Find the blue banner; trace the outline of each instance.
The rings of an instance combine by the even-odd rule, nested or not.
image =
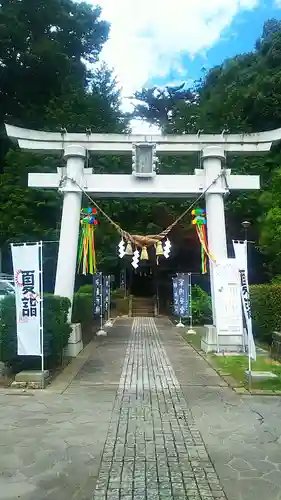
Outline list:
[[[181,318],[190,317],[190,311],[189,288],[189,276],[187,275],[181,274],[173,278],[173,297],[174,311],[174,315],[181,317]]]
[[[93,275],[93,312],[94,316],[100,316],[102,313],[102,308],[103,296],[102,298],[103,290],[103,279],[102,272],[99,272]]]
[[[104,313],[109,311],[110,299],[110,292],[111,276],[109,275],[104,277],[103,290],[103,313]]]

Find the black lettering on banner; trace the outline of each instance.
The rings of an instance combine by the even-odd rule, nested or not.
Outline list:
[[[30,316],[32,317],[36,317],[37,315],[37,302],[35,298],[31,297],[30,298]]]
[[[94,274],[93,279],[93,289],[94,287],[93,294],[93,314],[98,316],[101,312],[102,298],[102,273],[98,273]]]
[[[29,299],[24,297],[22,299],[22,316],[25,317],[29,317]]]
[[[37,317],[37,304],[36,295],[34,291],[35,281],[35,271],[34,270],[30,271],[22,271],[22,295],[23,293],[22,302],[22,316],[27,318],[28,317]]]
[[[22,271],[22,280],[23,292],[24,294],[29,293],[34,293],[34,283],[35,285],[34,276],[35,272],[34,270],[32,271]]]
[[[246,313],[249,319],[251,318],[251,307],[250,302],[249,291],[246,277],[245,272],[246,271],[242,270],[240,272],[241,285],[242,295],[242,299],[244,303]]]

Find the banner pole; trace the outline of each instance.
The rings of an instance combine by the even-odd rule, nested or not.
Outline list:
[[[41,335],[41,361],[42,381],[42,389],[44,389],[44,328],[43,307],[43,243],[41,240],[39,243],[39,262],[40,284],[40,313]]]
[[[189,305],[189,313],[190,323],[190,327],[187,333],[190,334],[196,334],[196,332],[193,328],[193,322],[192,303],[192,273],[188,273],[188,287]]]
[[[181,311],[181,308],[179,308],[179,312],[180,314],[179,319],[179,323],[175,326],[182,328],[186,326],[182,323],[182,318],[181,314],[185,312]],[[177,279],[179,280],[183,280],[183,287],[185,287],[185,285],[184,274],[177,273]],[[188,294],[188,291],[187,292]]]
[[[249,334],[248,337],[248,388],[249,392],[251,392],[252,384],[252,373],[251,352],[249,338]],[[247,284],[248,282],[248,242],[246,238],[245,237],[246,256],[246,266],[247,280]]]
[[[104,277],[102,274],[101,281],[101,305],[100,322],[100,330],[103,330],[103,290],[104,282],[103,284]]]
[[[252,377],[251,360],[250,351],[249,346],[248,345],[248,388],[249,392],[251,392],[252,380],[251,381]]]
[[[110,327],[114,326],[110,318],[111,314],[111,278],[109,274],[107,278],[108,284],[108,291],[107,289],[108,297],[108,301],[107,316],[107,320],[105,324],[105,326]]]
[[[101,282],[100,291],[101,292],[100,295],[101,300],[100,305],[100,330],[95,334],[98,336],[107,336],[107,332],[103,329],[103,305],[104,283],[104,278],[103,273],[100,273]]]
[[[15,244],[11,243],[11,247],[13,267],[14,283],[16,310],[17,346],[17,354],[24,356],[35,356],[41,359],[40,368],[42,372],[42,390],[44,387],[44,329],[43,306],[43,241],[36,242]]]

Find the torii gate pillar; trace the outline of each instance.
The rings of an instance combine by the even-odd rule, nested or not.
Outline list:
[[[208,244],[211,254],[215,256],[216,260],[220,262],[227,260],[227,245],[225,219],[224,195],[226,186],[222,185],[224,179],[220,177],[205,194],[207,224]],[[215,146],[209,146],[204,149],[202,153],[202,160],[205,173],[206,185],[210,185],[214,179],[218,177],[221,172],[222,162],[225,162],[225,153],[222,148]],[[213,321],[216,326],[216,311],[215,302],[214,279],[214,268],[213,263],[209,260],[212,303]]]
[[[79,237],[81,204],[82,196],[82,191],[78,189],[76,184],[69,179],[72,179],[80,185],[83,180],[86,151],[84,147],[76,144],[65,146],[64,155],[67,161],[66,168],[66,179],[64,187],[64,193],[59,246],[55,287],[55,295],[69,298],[71,302],[71,307],[69,313],[69,317],[71,318],[76,271],[77,253]]]

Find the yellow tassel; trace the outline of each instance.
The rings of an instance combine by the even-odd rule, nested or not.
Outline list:
[[[160,241],[159,240],[156,244],[156,255],[157,257],[165,255],[164,254],[163,248],[162,246],[162,242]]]
[[[140,260],[149,260],[148,255],[147,248],[144,246],[142,249],[141,253]]]
[[[126,255],[131,256],[133,255],[133,251],[131,242],[128,242],[126,248],[125,253]]]

